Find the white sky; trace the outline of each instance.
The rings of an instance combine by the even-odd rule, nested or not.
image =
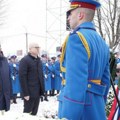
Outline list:
[[[24,54],[26,53],[26,38],[25,34],[27,31],[28,35],[28,44],[34,41],[39,43],[41,47],[42,50],[46,50],[51,54],[56,53],[56,47],[61,45],[67,33],[66,30],[66,12],[69,6],[69,0],[47,0],[47,10],[48,8],[47,15],[47,19],[46,16],[46,0],[8,0],[9,2],[9,8],[7,14],[6,23],[1,27],[0,28],[0,41],[2,45],[2,48],[6,56],[7,55],[12,54],[16,54],[16,51],[19,50],[23,50]],[[47,29],[47,35],[46,32],[46,27]],[[61,10],[60,8],[61,5]]]
[[[64,39],[66,35],[65,28],[66,8],[62,8],[60,13],[60,2],[61,0],[47,0],[47,6],[48,10],[47,15],[47,22],[46,19],[46,0],[40,1],[42,0],[11,0],[9,9],[7,14],[8,14],[6,22],[0,29],[0,39],[2,46],[3,52],[4,50],[5,55],[10,54],[15,54],[16,52],[16,50],[21,50],[21,48],[24,52],[25,54],[26,50],[26,38],[25,34],[27,31],[28,35],[28,44],[33,41],[35,41],[39,43],[43,51],[44,50],[48,50],[49,53],[55,53],[56,47],[61,45],[61,40],[61,39],[65,40]],[[63,2],[61,2],[62,6],[66,6],[65,5],[67,0],[62,0]],[[47,26],[48,34],[46,35],[46,25],[47,23]],[[55,9],[52,9],[56,7],[59,7]],[[60,14],[61,12],[61,16],[60,18]],[[60,22],[60,20],[62,21],[64,22]],[[47,39],[46,41],[46,37],[47,36]],[[60,31],[61,28],[61,33]]]

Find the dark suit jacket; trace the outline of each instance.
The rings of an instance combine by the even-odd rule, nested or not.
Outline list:
[[[19,71],[20,81],[21,85],[22,93],[23,96],[38,97],[42,95],[44,95],[44,81],[42,67],[42,63],[39,57],[36,58],[32,56],[29,53],[28,55],[22,58],[20,62]]]
[[[0,110],[4,110],[8,111],[10,108],[10,103],[11,89],[11,84],[10,80],[9,67],[7,59],[3,56],[0,55]]]

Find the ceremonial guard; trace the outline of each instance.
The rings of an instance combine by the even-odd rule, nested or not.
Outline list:
[[[52,95],[50,96],[54,96],[55,94],[55,76],[56,78],[55,73],[55,63],[56,57],[51,57],[50,71],[51,73],[51,87],[52,89],[50,94]]]
[[[55,77],[54,86],[55,84],[54,89],[58,91],[57,92],[58,95],[61,88],[62,76],[62,74],[60,68],[60,55],[61,54],[57,55],[57,61],[55,63]]]
[[[19,64],[16,60],[17,56],[16,55],[12,55],[10,58],[11,62],[9,63],[10,71],[10,77],[12,84],[12,93],[11,104],[12,102],[16,104],[17,102],[16,103],[17,94],[21,92],[21,90],[19,78]]]
[[[106,116],[105,107],[107,96],[110,84],[109,58],[110,56],[109,52],[109,48],[106,44],[102,37],[98,34],[95,28],[95,26],[92,22],[95,14],[95,9],[101,6],[101,4],[96,0],[70,0],[70,5],[71,9],[67,12],[68,16],[68,21],[70,25],[71,30],[70,34],[66,38],[62,48],[61,63],[61,69],[65,74],[64,84],[61,91],[59,96],[58,99],[60,103],[58,116],[60,117],[58,118],[65,118],[69,120],[106,120]]]
[[[45,99],[44,100],[48,101],[47,95],[48,97],[48,90],[50,93],[51,89],[51,72],[49,66],[50,68],[50,63],[46,60],[48,59],[46,54],[44,54],[40,57],[42,58],[43,72],[44,76],[45,90]]]

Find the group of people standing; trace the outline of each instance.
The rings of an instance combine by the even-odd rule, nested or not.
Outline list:
[[[3,67],[0,70],[1,75],[7,77],[7,79],[1,77],[0,82],[1,80],[0,86],[1,92],[3,95],[3,101],[1,101],[0,105],[2,105],[0,109],[1,110],[9,110],[10,105],[10,101],[11,99],[11,103],[17,103],[16,98],[17,98],[17,94],[20,93],[20,98],[21,96],[24,102],[24,108],[23,112],[25,113],[29,113],[32,115],[36,115],[38,110],[39,104],[41,98],[44,98],[44,100],[48,101],[47,95],[48,97],[48,90],[51,97],[55,95],[55,89],[58,94],[61,87],[61,80],[62,78],[60,76],[60,53],[57,57],[57,61],[55,57],[52,57],[51,60],[48,61],[48,56],[45,54],[44,54],[40,57],[39,58],[40,49],[39,45],[36,43],[31,43],[29,46],[29,50],[28,54],[19,61],[20,62],[16,61],[17,56],[14,55],[10,56],[9,60],[8,60],[2,55],[2,51],[1,53],[1,57],[2,57],[6,60],[6,69],[5,71],[4,65],[2,62],[1,64]],[[9,109],[6,109],[6,105],[7,103],[5,102],[6,98],[6,94],[4,97],[4,91],[5,93],[8,91],[4,90],[4,85],[7,86],[7,87],[9,94],[7,93],[9,99],[7,101],[9,106],[7,108]],[[3,83],[2,79],[6,79],[9,86],[8,85]],[[1,99],[1,95],[0,97]]]
[[[61,60],[56,62],[54,58],[53,58],[50,63],[45,54],[40,58],[38,55],[40,51],[40,46],[36,43],[29,45],[29,52],[26,56],[21,59],[19,66],[19,74],[22,94],[24,102],[24,108],[23,112],[28,113],[32,115],[36,115],[38,110],[40,100],[40,96],[43,96],[45,92],[46,99],[47,101],[47,93],[54,94],[54,90],[58,90],[59,95],[58,98],[59,103],[58,112],[58,116],[60,119],[64,118],[70,120],[106,120],[106,116],[105,107],[107,99],[108,92],[110,87],[110,68],[109,64],[110,56],[110,50],[108,46],[105,42],[103,38],[97,33],[94,23],[92,22],[95,15],[95,10],[102,5],[97,0],[70,0],[70,8],[67,12],[68,20],[71,30],[69,34],[66,38],[63,44],[62,49]],[[5,76],[0,78],[2,79],[2,83],[0,83],[0,91],[4,91],[6,88],[6,94],[3,92],[0,93],[0,97],[3,96],[0,100],[0,110],[7,106],[6,110],[9,110],[10,105],[3,102],[7,98],[9,102],[10,86],[9,73],[7,61],[5,57],[0,54],[0,74]],[[62,79],[62,88],[58,81],[61,83],[61,77]],[[9,83],[4,87],[6,82]],[[7,75],[5,75],[5,71],[7,71]],[[54,85],[56,81],[56,86]]]
[[[55,62],[55,58],[51,58],[51,62],[48,62],[46,55],[42,55],[40,59],[40,57],[38,57],[40,50],[40,48],[38,44],[37,43],[33,43],[29,45],[29,51],[28,55],[21,59],[19,67],[19,73],[21,85],[22,90],[22,94],[24,98],[24,112],[27,113],[31,113],[32,115],[36,115],[37,113],[40,100],[40,96],[45,96],[44,100],[48,101],[47,97],[47,93],[49,90],[51,94],[54,95],[54,90],[60,90],[61,81],[60,76],[58,80],[57,73],[61,74],[60,73],[60,65],[58,61]],[[59,69],[54,69],[57,68]],[[55,85],[56,82],[56,87]]]
[[[49,93],[50,96],[54,96],[55,94],[59,94],[60,88],[61,90],[62,75],[60,68],[60,54],[57,55],[57,59],[56,57],[51,57],[51,60],[49,60],[47,55],[45,54],[44,53],[41,57],[43,65],[44,80],[45,82],[45,100],[48,101],[47,97]]]

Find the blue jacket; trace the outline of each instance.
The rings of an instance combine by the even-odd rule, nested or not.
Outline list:
[[[51,89],[55,89],[55,76],[56,78],[55,73],[55,63],[51,64],[50,63],[49,69],[51,72]]]
[[[42,63],[43,67],[43,71],[44,77],[45,91],[51,90],[52,89],[51,86],[51,71],[49,67],[50,67],[49,63],[48,64],[49,66],[46,66],[46,63],[48,62],[44,62]]]
[[[61,71],[60,70],[60,63],[61,62],[57,61],[55,63],[55,87],[54,85],[55,89],[56,90],[60,90],[61,89],[61,85],[62,79],[60,75]]]
[[[22,92],[21,91],[20,83],[19,78],[19,64],[17,63],[12,64],[14,63],[10,63],[9,65],[10,69],[10,77],[12,85],[12,93],[15,94]],[[14,66],[15,65],[15,68]]]
[[[66,118],[69,120],[106,120],[105,105],[106,99],[110,84],[109,60],[109,49],[105,42],[96,31],[92,22],[87,22],[82,24],[78,27],[69,35],[64,58],[63,65],[66,69],[65,77],[66,81],[66,85],[63,88],[59,97],[60,101],[59,112],[58,114],[60,118]],[[87,41],[87,42],[89,46],[91,55],[89,60],[88,55],[84,46],[79,37],[76,33],[77,31],[81,32]],[[101,85],[91,82],[91,80],[95,80],[97,81],[101,80]]]

